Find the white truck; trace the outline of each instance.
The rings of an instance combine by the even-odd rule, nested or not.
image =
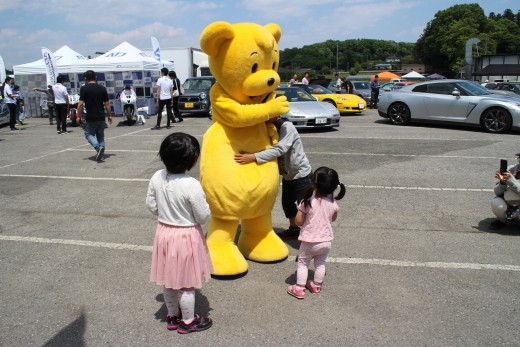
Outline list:
[[[211,76],[211,73],[209,69],[208,56],[199,49],[191,47],[184,47],[162,48],[161,46],[161,59],[164,60],[173,62],[174,66],[174,70],[182,83],[189,77]],[[153,56],[151,50],[146,52]]]

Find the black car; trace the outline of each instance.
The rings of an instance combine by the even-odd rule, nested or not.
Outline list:
[[[203,77],[192,77],[186,79],[183,85],[183,93],[179,98],[178,106],[181,113],[200,114],[206,115],[210,117],[212,116],[212,111],[209,94],[211,88],[216,81],[214,77],[210,76]]]

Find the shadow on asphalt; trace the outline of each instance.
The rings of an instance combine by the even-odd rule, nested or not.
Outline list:
[[[81,310],[81,315],[71,323],[58,332],[54,337],[43,345],[43,347],[52,347],[73,346],[80,347],[85,346],[84,336],[86,328],[86,317],[84,311],[84,307]]]
[[[473,227],[479,231],[497,234],[507,236],[520,236],[520,223],[515,221],[508,221],[506,225],[503,228],[495,230],[490,229],[490,223],[496,220],[495,218],[487,218],[480,221],[477,227]]]

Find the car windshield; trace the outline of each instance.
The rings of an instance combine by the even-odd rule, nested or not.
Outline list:
[[[368,82],[353,82],[354,85],[356,89],[370,89],[370,83]]]
[[[308,93],[313,94],[334,94],[333,92],[328,89],[325,88],[320,85],[316,85],[314,84],[312,85],[300,85],[296,86],[299,87],[303,89]]]
[[[458,89],[459,89],[465,92],[465,94],[475,96],[485,95],[489,95],[490,93],[487,89],[481,86],[480,84],[471,82],[463,81],[459,81],[454,83]]]
[[[183,85],[185,90],[206,90],[211,88],[212,82],[210,79],[187,79]]]
[[[274,91],[277,96],[285,95],[286,96],[288,101],[291,102],[314,101],[316,101],[317,100],[303,90],[299,88],[289,87],[287,88],[279,88]]]

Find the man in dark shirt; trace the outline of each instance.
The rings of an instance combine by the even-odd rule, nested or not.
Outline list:
[[[371,83],[371,97],[370,108],[373,109],[377,109],[377,105],[378,101],[380,84],[379,81],[377,73],[374,77],[374,78]]]
[[[96,73],[91,70],[87,70],[84,74],[87,83],[80,88],[80,97],[77,110],[78,114],[82,116],[84,107],[86,108],[86,112],[84,132],[87,140],[96,151],[96,159],[98,162],[103,160],[103,156],[105,149],[104,135],[105,123],[105,109],[108,114],[108,122],[112,125],[112,118],[110,104],[108,94],[105,87],[96,83]],[[77,122],[79,126],[81,117],[77,117]]]

